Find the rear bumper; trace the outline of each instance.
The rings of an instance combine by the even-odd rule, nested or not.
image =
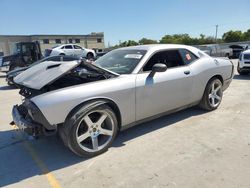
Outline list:
[[[226,79],[228,80],[224,80],[223,86],[222,90],[225,91],[229,86],[232,81],[232,79]]]
[[[223,81],[223,85],[222,90],[225,91],[229,86],[233,79],[234,75],[234,65],[232,61],[230,61],[232,65],[231,74],[230,78]]]

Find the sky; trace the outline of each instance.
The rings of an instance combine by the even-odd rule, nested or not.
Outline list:
[[[201,33],[209,36],[215,36],[215,25],[219,24],[218,31],[219,38],[225,32],[229,30],[240,30],[245,31],[250,28],[250,0],[153,0],[84,0],[0,0],[0,35],[25,34],[88,34],[92,32],[104,32],[105,36],[105,45],[114,45],[126,40],[138,40],[144,37],[159,40],[166,34],[177,34],[186,33],[197,38]]]

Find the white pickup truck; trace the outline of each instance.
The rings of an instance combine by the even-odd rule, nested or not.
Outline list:
[[[208,45],[203,45],[197,46],[198,48],[206,53],[211,56],[216,57],[232,57],[233,53],[233,50],[231,48],[221,47],[220,45],[216,44],[212,44]]]

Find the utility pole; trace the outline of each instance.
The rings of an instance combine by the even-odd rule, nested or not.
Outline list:
[[[215,40],[216,44],[217,42],[218,30],[218,25],[217,23],[216,27]]]

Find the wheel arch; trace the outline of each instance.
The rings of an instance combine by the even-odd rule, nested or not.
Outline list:
[[[223,77],[221,75],[217,74],[213,76],[208,80],[208,81],[206,85],[213,79],[216,78],[220,80],[223,86],[224,82]]]
[[[112,99],[106,98],[96,98],[92,99],[89,99],[82,102],[76,106],[68,113],[67,117],[66,117],[64,122],[65,122],[76,112],[80,110],[80,111],[84,112],[84,111],[104,104],[108,105],[114,112],[116,116],[118,122],[118,126],[119,130],[120,130],[122,122],[122,119],[120,110],[118,106]]]
[[[221,81],[222,85],[224,84],[223,77],[219,74],[215,74],[217,75],[212,76],[207,82],[204,86],[202,95],[200,99],[201,100],[205,92],[207,86],[210,81],[215,78],[219,79]]]
[[[89,53],[90,54],[94,57],[94,53],[92,51],[88,51],[86,54],[86,58],[87,57]]]

